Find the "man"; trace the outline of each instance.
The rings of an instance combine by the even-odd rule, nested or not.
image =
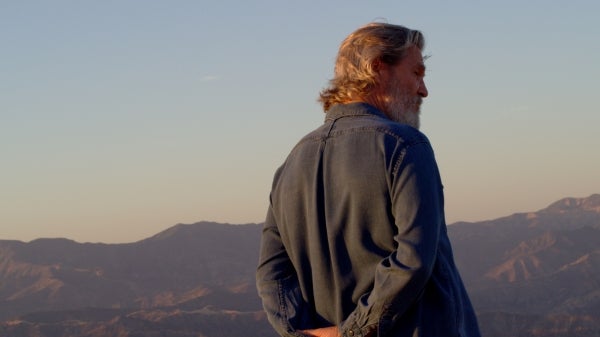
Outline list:
[[[476,317],[455,265],[444,219],[442,184],[430,142],[418,129],[421,101],[429,94],[424,83],[425,67],[422,55],[425,40],[420,32],[391,24],[373,23],[359,29],[347,37],[340,48],[336,62],[334,78],[320,96],[326,115],[324,124],[303,138],[293,149],[284,163],[275,173],[268,212],[263,231],[257,275],[257,287],[270,323],[281,336],[359,337],[366,336],[480,336]]]

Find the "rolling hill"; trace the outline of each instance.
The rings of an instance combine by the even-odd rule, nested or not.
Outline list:
[[[0,336],[12,337],[107,336],[207,336],[277,336],[269,327],[256,294],[254,276],[261,230],[261,224],[232,225],[207,222],[179,224],[144,240],[126,244],[80,243],[65,239],[40,239],[29,242],[0,241]],[[459,222],[448,227],[458,265],[478,314],[483,335],[488,337],[529,336],[553,337],[564,336],[577,337],[600,336],[600,193],[586,198],[564,198],[537,212],[515,214],[497,219],[475,223]]]

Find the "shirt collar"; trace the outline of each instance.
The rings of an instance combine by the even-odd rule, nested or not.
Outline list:
[[[341,104],[337,104],[333,106],[326,112],[325,121],[331,120],[335,120],[342,117],[366,115],[372,115],[384,118],[388,118],[384,113],[373,106],[367,103],[361,102],[355,102],[353,103]]]

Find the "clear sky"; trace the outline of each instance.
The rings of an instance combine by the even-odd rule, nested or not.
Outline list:
[[[597,92],[600,87],[600,2],[594,1],[297,1],[158,1],[154,0],[62,1],[0,1],[0,239],[30,240],[41,237],[65,237],[82,242],[133,242],[147,237],[178,223],[192,223],[205,220],[238,224],[264,221],[272,175],[300,136],[321,124],[324,116],[315,98],[331,77],[335,55],[342,38],[360,26],[377,19],[422,30],[426,36],[428,97],[422,108],[422,129],[432,141],[445,185],[447,222],[487,220],[519,212],[536,211],[563,197],[584,197],[600,192],[600,105]]]

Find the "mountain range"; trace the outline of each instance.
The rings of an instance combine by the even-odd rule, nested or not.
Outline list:
[[[244,224],[238,225],[200,222],[193,224],[179,224],[144,240],[126,244],[80,243],[66,239],[40,239],[29,242],[0,240],[0,337],[127,336],[199,337],[276,336],[267,323],[256,292],[254,277],[262,224]],[[482,222],[458,222],[448,226],[456,261],[479,317],[482,334],[489,337],[528,336],[551,337],[565,336],[576,337],[600,336],[600,193],[584,198],[564,198],[539,211],[517,214]]]

